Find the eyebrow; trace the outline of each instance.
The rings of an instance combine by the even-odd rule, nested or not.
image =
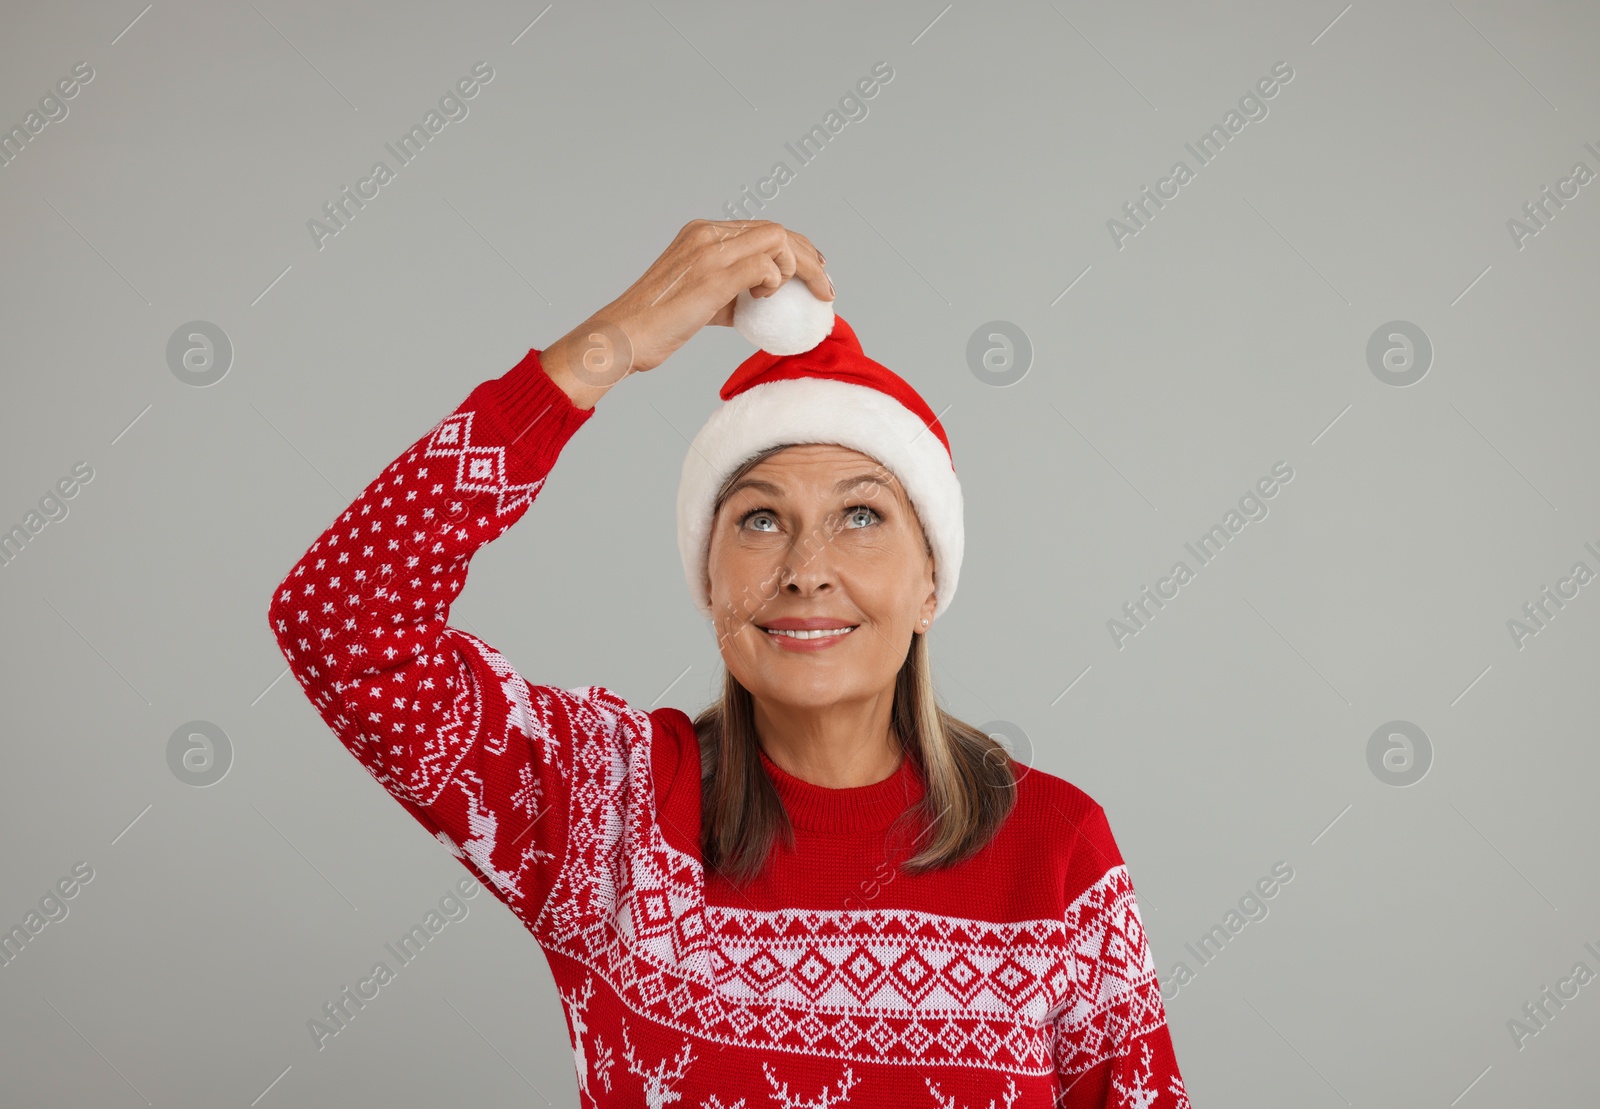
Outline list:
[[[841,494],[864,484],[877,484],[887,489],[892,487],[874,474],[861,474],[842,479],[835,484],[834,489],[835,494]],[[730,499],[737,493],[746,488],[752,488],[774,496],[782,495],[783,489],[774,483],[759,479],[747,478],[742,480],[729,490],[726,499]]]

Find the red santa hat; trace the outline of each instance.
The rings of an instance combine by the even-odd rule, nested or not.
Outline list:
[[[684,461],[677,500],[678,543],[691,596],[704,616],[713,616],[706,581],[714,498],[728,476],[750,457],[779,444],[835,443],[872,457],[893,473],[909,497],[934,554],[936,617],[946,609],[955,593],[964,549],[963,500],[946,432],[927,403],[902,377],[865,355],[852,327],[832,310],[832,302],[817,301],[799,280],[788,280],[775,295],[755,301],[742,292],[736,306],[735,326],[765,348],[742,362],[719,390],[723,402],[698,432]]]

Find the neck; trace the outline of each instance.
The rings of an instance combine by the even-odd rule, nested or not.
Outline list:
[[[754,719],[758,739],[768,758],[786,772],[803,781],[834,790],[874,784],[891,776],[901,763],[902,751],[889,728],[893,688],[865,702],[839,702],[823,706],[772,705],[757,698],[754,703]]]

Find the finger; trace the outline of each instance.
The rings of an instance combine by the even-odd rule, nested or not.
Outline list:
[[[747,289],[752,297],[770,296],[793,273],[797,260],[790,245],[787,231],[775,222],[762,220],[739,220],[735,221],[704,221],[702,241],[710,248],[710,260],[730,273],[741,273],[739,286]],[[784,269],[786,251],[788,270]]]
[[[825,264],[825,259],[821,253],[815,246],[808,237],[797,231],[789,230],[790,236],[815,256],[816,260],[820,265]]]
[[[776,281],[770,278],[761,288],[752,290],[752,296],[765,297],[773,295],[782,284],[796,273],[799,261],[789,235],[786,231],[771,256],[777,271]]]
[[[781,228],[771,221],[759,220],[730,220],[726,221],[704,221],[707,233],[712,236],[719,250],[734,249],[741,253],[760,249],[771,244],[781,233]]]
[[[748,289],[752,298],[767,295],[783,283],[783,278],[780,270],[774,259],[765,252],[751,254],[734,265],[733,271],[738,287]]]
[[[799,243],[801,248],[798,253],[800,260],[797,272],[813,294],[820,300],[832,300],[836,297],[831,282],[824,270],[824,260],[821,254],[807,238],[799,233],[791,231],[790,236]]]

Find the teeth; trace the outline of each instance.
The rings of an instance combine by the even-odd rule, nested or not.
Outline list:
[[[854,629],[846,627],[833,629],[798,630],[765,629],[769,634],[785,636],[802,639],[811,639],[845,634]]]

